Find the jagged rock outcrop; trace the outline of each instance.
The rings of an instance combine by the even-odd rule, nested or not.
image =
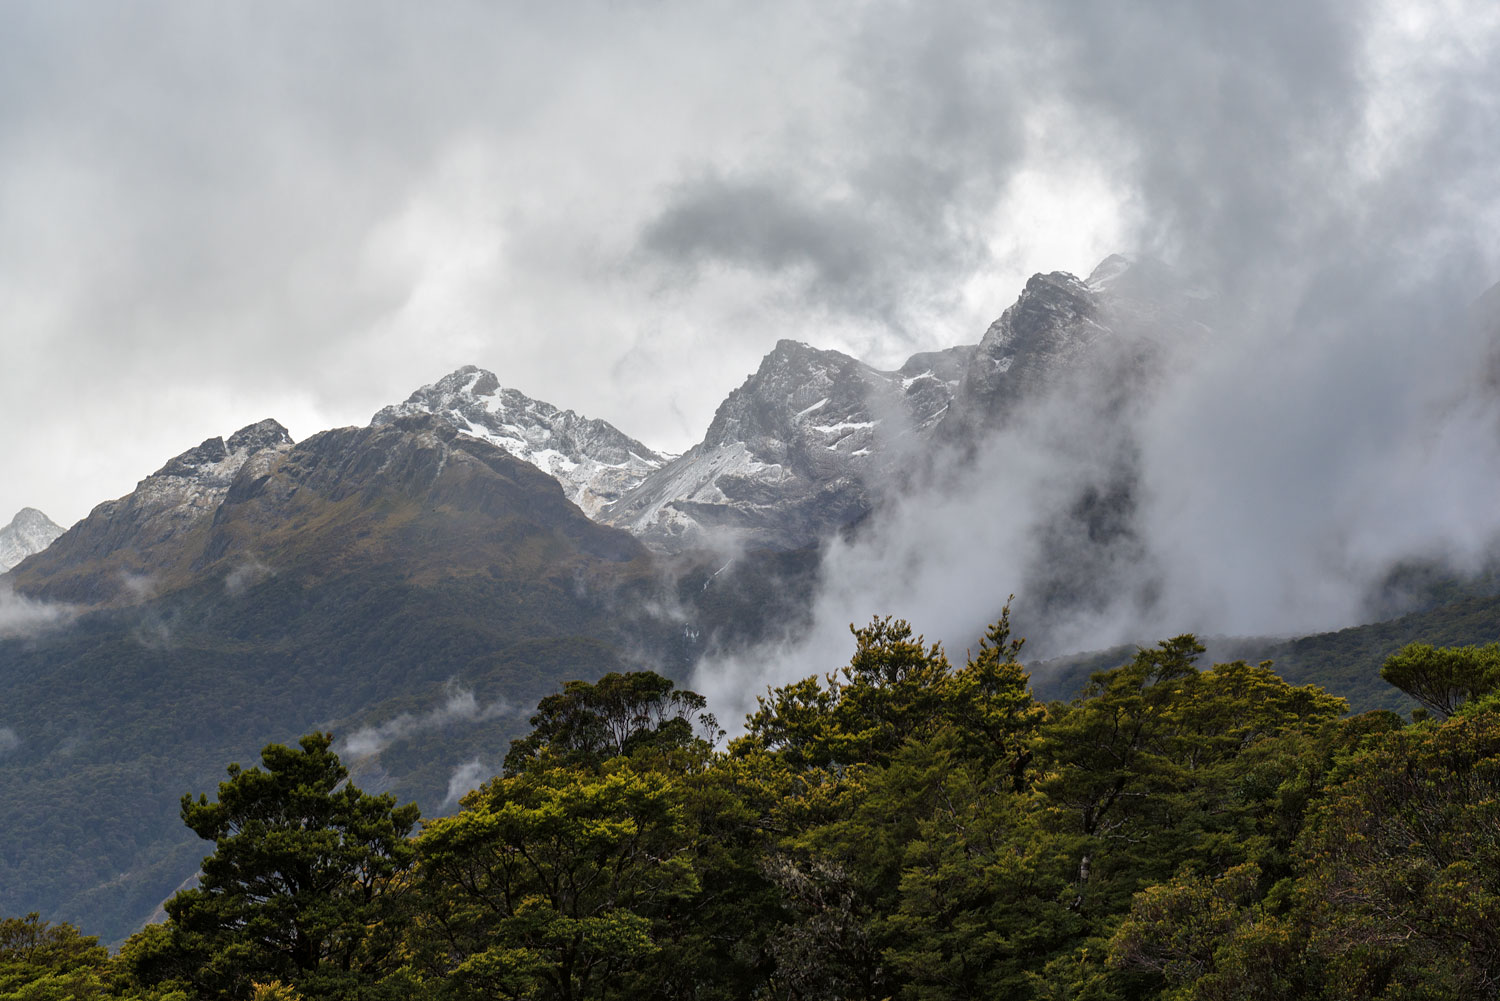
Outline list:
[[[1181,341],[1186,331],[1204,331],[1193,310],[1194,301],[1161,267],[1133,262],[1114,254],[1099,264],[1086,280],[1065,272],[1033,275],[1016,301],[984,332],[939,435],[946,440],[974,440],[1012,421],[1031,402],[1055,393],[1116,395],[1134,390],[1164,349]]]
[[[1101,309],[1094,290],[1071,274],[1055,272],[1031,277],[1016,303],[1007,309],[985,332],[965,373],[951,419],[981,430],[1004,424],[1024,400],[1045,393],[1061,375],[1078,363],[1095,343],[1110,332],[1098,319]]]
[[[606,523],[628,529],[656,548],[672,551],[719,540],[776,550],[812,545],[868,512],[872,502],[873,478],[890,458],[926,435],[946,411],[968,350],[961,348],[918,355],[896,372],[880,372],[840,352],[815,349],[791,340],[781,340],[756,371],[720,405],[702,442],[655,472],[599,517]]]
[[[656,452],[602,420],[587,418],[529,397],[514,389],[501,387],[494,373],[467,365],[433,384],[418,389],[404,403],[384,408],[375,415],[371,424],[386,424],[404,416],[423,413],[435,415],[463,433],[485,440],[555,477],[573,503],[592,516],[615,501],[671,458]]]
[[[27,507],[18,512],[7,526],[0,528],[0,573],[7,572],[28,557],[44,550],[59,536],[63,533],[63,529],[42,512],[34,508]]]
[[[97,505],[88,516],[62,534],[43,552],[9,575],[14,588],[34,596],[85,604],[137,600],[167,582],[161,579],[185,572],[218,507],[235,478],[247,464],[293,447],[289,434],[277,421],[267,419],[237,431],[227,439],[213,437],[177,456],[139,483],[130,495]]]
[[[1039,521],[1028,529],[1034,556],[1021,573],[1019,620],[1029,629],[1105,608],[1130,592],[1143,608],[1154,600],[1156,582],[1137,522],[1140,487],[1138,420],[1179,351],[1212,333],[1204,321],[1212,302],[1161,265],[1113,256],[1106,259],[1084,280],[1062,271],[1032,276],[1019,298],[984,334],[950,410],[934,436],[941,445],[957,446],[972,457],[996,432],[1020,433],[1028,448],[1046,455],[1054,487]]]

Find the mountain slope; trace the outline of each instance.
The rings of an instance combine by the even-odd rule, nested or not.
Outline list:
[[[1348,700],[1353,713],[1382,709],[1408,713],[1416,703],[1380,677],[1380,668],[1389,657],[1411,642],[1440,646],[1485,645],[1500,642],[1500,595],[1471,596],[1399,617],[1296,638],[1202,638],[1208,649],[1204,662],[1243,660],[1252,663],[1270,660],[1276,673],[1294,684],[1314,684]],[[1114,667],[1129,660],[1137,648],[1132,646],[1057,658],[1030,665],[1035,692],[1043,699],[1071,699],[1080,693],[1093,672]]]
[[[30,556],[42,551],[63,533],[63,529],[57,525],[41,511],[27,507],[18,512],[9,524],[0,529],[0,574],[8,571]]]
[[[103,503],[8,578],[16,589],[37,598],[86,604],[138,601],[150,593],[185,583],[213,516],[235,479],[247,465],[258,470],[293,445],[285,429],[274,420],[265,420],[235,432],[228,440],[214,437],[173,458],[124,497]]]
[[[47,563],[65,584],[56,587],[36,559],[22,567],[16,590],[36,602],[107,578],[119,551],[159,583],[155,594],[118,595],[65,628],[0,642],[0,725],[10,733],[0,776],[0,884],[6,914],[37,909],[115,939],[131,931],[192,871],[203,848],[177,819],[177,800],[185,791],[213,789],[227,760],[251,760],[263,743],[330,726],[344,738],[361,725],[413,714],[454,737],[424,763],[424,779],[412,780],[368,742],[358,765],[361,782],[418,796],[429,811],[443,803],[449,776],[472,758],[494,765],[536,701],[567,678],[590,678],[635,664],[632,651],[651,650],[671,669],[684,667],[681,628],[641,614],[658,588],[655,566],[636,539],[587,519],[551,477],[431,415],[414,415],[371,427],[323,432],[296,445],[259,449],[223,485],[214,478],[215,507],[180,481],[223,463],[231,443],[185,454],[96,517],[63,551],[77,555],[81,566]],[[469,693],[482,711],[442,715],[455,693]],[[383,741],[399,756],[399,733]]]

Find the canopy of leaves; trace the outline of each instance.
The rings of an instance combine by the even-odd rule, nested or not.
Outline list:
[[[351,788],[324,735],[265,750],[262,769],[232,768],[215,801],[185,798],[183,820],[216,844],[199,885],[168,903],[168,923],[143,930],[114,961],[79,933],[25,917],[0,925],[0,999],[84,997],[222,998],[660,999],[922,999],[1340,999],[1495,998],[1500,982],[1500,704],[1487,681],[1493,650],[1405,650],[1390,673],[1451,718],[1408,722],[1385,710],[1347,718],[1344,701],[1241,661],[1199,667],[1200,645],[1188,635],[1137,651],[1068,702],[1037,703],[1003,617],[961,667],[899,620],[879,619],[860,630],[847,667],[770,691],[728,752],[716,752],[703,698],[646,672],[573,683],[544,701],[501,774],[412,839],[415,811]]]
[[[1449,718],[1466,701],[1500,690],[1500,644],[1444,648],[1438,648],[1425,644],[1410,644],[1388,659],[1380,670],[1383,679],[1406,693],[1441,719]]]
[[[596,682],[567,681],[562,692],[543,698],[531,719],[532,733],[513,742],[505,760],[505,773],[513,776],[541,758],[556,764],[596,764],[608,758],[649,748],[663,750],[698,748],[705,751],[722,736],[714,716],[705,711],[706,699],[694,692],[677,689],[672,681],[651,671],[606,674]]]
[[[145,983],[180,982],[217,996],[249,997],[255,981],[283,980],[294,986],[331,993],[350,992],[389,965],[396,945],[390,921],[396,916],[396,899],[416,854],[408,838],[418,819],[415,805],[397,807],[392,796],[371,796],[351,785],[326,733],[303,736],[298,749],[272,743],[261,752],[263,768],[228,767],[229,780],[219,784],[217,801],[183,796],[182,820],[202,838],[215,842],[216,852],[204,859],[198,886],[178,893],[164,905],[171,921],[169,934],[153,933],[129,952],[137,974]]]

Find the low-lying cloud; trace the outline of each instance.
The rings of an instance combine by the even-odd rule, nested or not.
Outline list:
[[[243,594],[247,589],[274,574],[274,570],[252,554],[226,573],[224,583],[225,593],[231,597],[237,597]]]
[[[1369,599],[1393,568],[1405,562],[1438,562],[1458,572],[1475,571],[1495,556],[1500,533],[1500,403],[1485,361],[1500,341],[1500,330],[1474,325],[1460,300],[1432,298],[1421,312],[1353,310],[1347,321],[1218,331],[1169,346],[1123,408],[1099,406],[1119,370],[1104,363],[1026,405],[973,451],[941,453],[932,476],[885,501],[853,540],[836,540],[824,551],[811,628],[762,647],[704,661],[692,682],[729,721],[752,706],[757,689],[837,668],[853,651],[848,627],[888,613],[903,617],[960,658],[1015,591],[1013,622],[1033,658],[1154,640],[1189,630],[1205,635],[1292,635],[1335,629],[1369,620]],[[1100,504],[1119,506],[1120,531],[1100,531]]]
[[[359,758],[378,754],[395,742],[416,735],[436,731],[455,724],[473,724],[512,714],[516,709],[503,699],[486,704],[480,702],[471,690],[452,688],[442,704],[424,713],[403,713],[379,725],[361,728],[342,740],[339,753],[345,756]]]
[[[495,772],[476,758],[458,765],[450,777],[445,797],[441,805],[446,808],[455,805],[469,792],[479,787]]]
[[[0,639],[29,639],[71,623],[82,611],[71,604],[35,600],[16,593],[7,585],[0,581]]]

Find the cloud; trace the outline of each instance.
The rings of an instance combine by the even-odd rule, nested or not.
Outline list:
[[[1154,582],[1056,633],[1083,642],[1144,628],[1290,629],[1357,616],[1360,590],[1381,565],[1416,550],[1472,560],[1491,532],[1490,410],[1465,379],[1481,353],[1457,316],[1500,272],[1500,201],[1493,193],[1493,137],[1500,132],[1500,11],[1480,0],[1356,4],[1299,0],[866,3],[850,10],[774,0],[761,5],[703,4],[450,5],[365,10],[345,1],[294,10],[140,4],[125,14],[65,3],[7,10],[0,43],[0,295],[9,369],[27,374],[0,401],[8,426],[29,428],[7,441],[0,511],[34,503],[65,522],[176,453],[190,423],[200,438],[276,413],[296,435],[357,420],[463,362],[486,364],[528,394],[611,420],[648,443],[677,451],[697,440],[715,407],[780,336],[793,336],[889,367],[914,350],[974,341],[1032,270],[1084,271],[1116,248],[1165,259],[1218,302],[1213,345],[1182,358],[1126,426],[1137,451],[1136,544],[1110,548],[1102,580]],[[1073,490],[1109,472],[1062,403],[1030,418],[1036,441],[1010,434],[938,492],[893,507],[864,542],[830,553],[819,635],[844,648],[846,623],[891,610],[961,645],[1002,595],[1036,577],[1037,537]],[[129,435],[100,434],[131,413]]]
[[[502,699],[488,704],[481,704],[471,690],[451,688],[442,704],[424,713],[403,713],[379,725],[361,728],[343,739],[338,753],[347,757],[360,758],[378,754],[392,743],[415,735],[439,730],[454,724],[465,723],[472,724],[511,714],[516,710]]]
[[[0,581],[0,639],[29,639],[71,623],[82,611],[76,607],[68,604],[40,601],[15,594],[8,585]]]
[[[1413,300],[1400,291],[1326,312],[1312,309],[1287,329],[1244,325],[1165,343],[1140,377],[1124,377],[1119,354],[1101,353],[1050,392],[1023,400],[1011,423],[982,440],[975,452],[938,453],[932,471],[914,489],[890,496],[853,540],[837,540],[824,551],[811,626],[760,648],[705,659],[692,682],[729,718],[753,707],[754,689],[836,669],[853,651],[847,627],[887,613],[903,616],[959,656],[998,615],[1009,592],[1018,593],[1012,621],[1034,658],[1158,639],[1188,631],[1209,635],[1296,635],[1368,622],[1372,596],[1392,569],[1405,562],[1436,561],[1463,573],[1478,570],[1495,557],[1500,531],[1500,404],[1488,362],[1500,341],[1500,327],[1477,324],[1464,301]]]
[[[241,595],[248,588],[274,574],[274,570],[252,555],[226,573],[224,583],[225,593],[232,597]]]
[[[450,778],[445,798],[441,805],[447,807],[457,804],[464,795],[483,784],[495,772],[476,758],[457,766]]]
[[[669,189],[666,202],[642,230],[640,246],[646,256],[690,272],[709,287],[723,281],[716,268],[761,274],[789,297],[791,311],[847,338],[859,353],[889,356],[918,342],[931,345],[931,327],[960,310],[965,286],[975,275],[998,266],[992,246],[997,210],[1028,161],[1035,89],[1025,84],[1039,64],[1016,23],[1035,21],[1028,12],[966,1],[921,7],[885,3],[866,6],[825,57],[834,77],[824,91],[832,96],[815,125],[801,116],[790,117],[766,142],[728,168],[706,155],[697,170]]]
[[[55,416],[9,444],[3,493],[69,522],[104,497],[119,495],[189,441],[274,414],[297,436],[357,421],[461,363],[483,363],[529,394],[611,420],[651,444],[678,451],[695,441],[718,402],[786,334],[883,356],[948,343],[989,308],[983,289],[1010,285],[1036,239],[1053,249],[1084,201],[1075,189],[1049,197],[1069,210],[1014,228],[1017,169],[1045,166],[1032,158],[1031,48],[1015,11],[968,3],[864,6],[857,17],[788,0],[749,7],[719,3],[603,4],[548,8],[461,4],[373,12],[345,1],[303,10],[192,9],[148,0],[124,16],[67,3],[5,13],[0,39],[1,298],[11,369],[29,373],[0,404],[14,424],[45,408]],[[1110,239],[1078,227],[1070,243],[1100,250]],[[129,437],[98,434],[131,413]],[[71,387],[67,408],[48,407],[61,387]]]
[[[1026,124],[1024,150],[993,175],[963,166],[959,175],[1014,181],[1040,163],[1066,163],[1078,176],[1107,176],[1123,250],[1163,259],[1206,304],[1213,335],[1162,357],[1157,383],[1114,425],[1088,420],[1088,392],[1031,402],[1022,422],[986,444],[975,465],[937,476],[938,486],[888,505],[858,541],[829,549],[812,634],[726,664],[706,664],[697,685],[739,691],[746,676],[784,680],[845,662],[848,624],[891,612],[959,648],[971,641],[1009,591],[1020,591],[1016,612],[1039,652],[1156,639],[1175,631],[1279,633],[1334,628],[1361,620],[1370,588],[1400,560],[1438,557],[1460,567],[1480,564],[1500,530],[1497,394],[1487,382],[1498,331],[1472,323],[1471,304],[1500,272],[1500,203],[1492,189],[1493,156],[1481,138],[1500,128],[1500,15],[1483,3],[1350,5],[1239,1],[1209,6],[1188,3],[1001,5],[992,19],[960,4],[943,6],[977,50],[1007,33],[997,60],[1010,66],[1007,94],[978,104],[1008,131],[1013,114]],[[1093,484],[1110,482],[1111,454],[1129,460],[1130,534],[1099,546],[1061,515]],[[917,83],[912,93],[938,96],[926,112],[956,126],[945,135],[968,136],[967,90]],[[1038,584],[1060,577],[1094,593],[1067,616],[1038,615]],[[868,66],[907,65],[884,58],[908,43],[898,36],[862,32]],[[776,255],[729,254],[704,241],[683,244],[752,267],[780,267]],[[919,148],[922,163],[963,163],[964,142]],[[854,143],[854,157],[881,146]]]
[[[7,727],[0,727],[0,755],[6,754],[20,746],[21,740],[13,728]]]

